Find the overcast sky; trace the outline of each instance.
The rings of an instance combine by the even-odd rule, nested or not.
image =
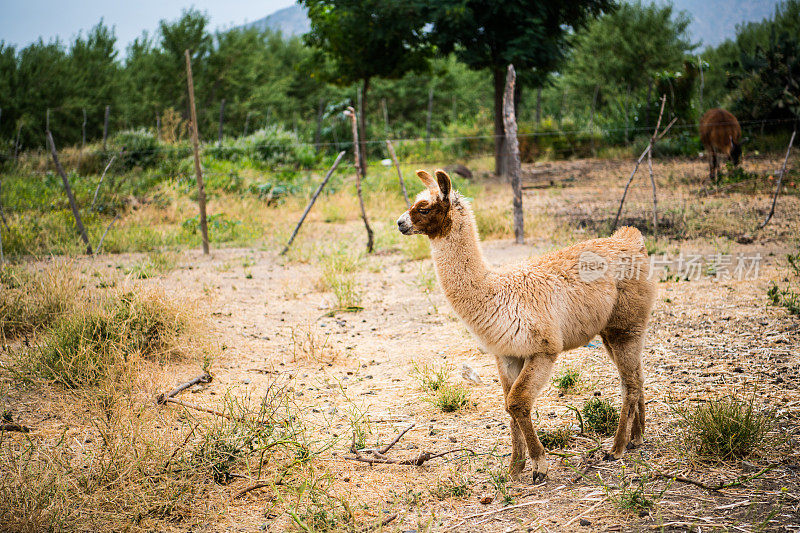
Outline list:
[[[266,0],[258,1],[236,0],[188,0],[184,1],[166,0],[137,0],[129,1],[107,0],[0,0],[0,40],[22,48],[42,37],[46,42],[58,36],[62,42],[70,43],[81,29],[85,32],[96,24],[102,18],[107,26],[115,27],[119,50],[124,53],[125,46],[146,30],[152,35],[161,19],[174,20],[180,17],[182,10],[193,6],[209,15],[211,29],[223,28],[256,20],[293,4],[293,0]]]

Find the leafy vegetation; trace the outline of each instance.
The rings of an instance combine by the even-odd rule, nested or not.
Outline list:
[[[727,396],[710,400],[692,409],[678,410],[685,428],[686,443],[690,450],[704,458],[720,460],[729,460],[745,458],[756,452],[762,447],[775,423],[775,413],[767,409],[757,409],[754,404],[755,398],[746,401],[732,396]]]
[[[588,430],[604,435],[613,435],[617,428],[619,417],[619,411],[607,400],[602,400],[597,397],[593,397],[585,403],[582,409],[582,416]]]

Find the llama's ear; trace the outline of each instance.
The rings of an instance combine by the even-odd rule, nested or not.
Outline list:
[[[438,182],[438,186],[444,199],[448,199],[451,189],[451,180],[447,173],[442,170],[436,170],[435,174]]]
[[[439,193],[439,188],[436,182],[432,176],[428,172],[424,170],[417,170],[416,173],[419,178],[422,182],[428,189],[433,197],[437,196]]]

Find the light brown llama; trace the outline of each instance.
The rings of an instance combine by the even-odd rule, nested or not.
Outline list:
[[[655,283],[649,279],[649,266],[642,236],[636,228],[624,227],[608,238],[590,240],[499,270],[490,269],[485,262],[472,209],[460,194],[452,190],[449,175],[437,169],[435,179],[423,170],[416,173],[428,189],[418,195],[412,207],[397,220],[402,234],[424,234],[429,236],[438,279],[446,297],[455,311],[485,350],[495,356],[505,398],[505,408],[511,417],[512,449],[510,472],[513,478],[518,478],[526,463],[525,446],[533,462],[533,482],[546,478],[547,467],[544,449],[537,436],[531,418],[532,402],[549,381],[558,353],[586,344],[599,333],[621,377],[622,402],[621,415],[611,451],[605,458],[620,459],[626,447],[642,445],[645,419],[641,354],[647,324],[655,295]]]

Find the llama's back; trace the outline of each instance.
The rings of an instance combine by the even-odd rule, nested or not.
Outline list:
[[[699,129],[701,141],[706,150],[714,150],[719,153],[729,154],[731,150],[731,142],[739,143],[741,135],[741,128],[735,116],[731,113],[723,109],[715,108],[707,111],[701,118]]]
[[[646,324],[655,295],[655,282],[650,277],[650,266],[642,234],[634,227],[621,227],[610,237],[587,240],[568,247],[550,252],[538,258],[532,259],[521,268],[529,271],[540,280],[547,279],[547,283],[538,282],[533,284],[541,293],[535,300],[550,302],[550,307],[548,311],[559,326],[563,349],[570,349],[584,344],[601,331],[609,327],[616,329],[631,329]]]

